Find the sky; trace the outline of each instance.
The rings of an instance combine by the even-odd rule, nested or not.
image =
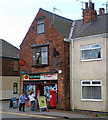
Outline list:
[[[82,9],[81,11],[82,6],[82,2],[87,2],[90,0],[0,0],[0,39],[2,39],[6,41],[14,46],[18,48],[21,48],[19,47],[23,40],[30,26],[38,12],[39,8],[45,9],[46,10],[50,12],[53,12],[53,7],[57,8],[58,10],[54,11],[56,12],[54,13],[59,15],[73,20],[82,19]],[[93,3],[95,3],[95,10],[96,8],[98,14],[99,7],[100,8],[105,8],[106,10],[106,6],[101,4],[106,4],[106,3],[108,0],[92,0]],[[85,8],[85,4],[83,4],[83,8]]]

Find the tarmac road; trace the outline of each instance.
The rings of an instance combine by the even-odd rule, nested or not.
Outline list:
[[[65,117],[59,116],[61,117],[56,117],[44,115],[37,115],[33,114],[33,115],[28,114],[25,112],[15,113],[17,112],[3,112],[2,110],[2,120],[108,120],[105,118],[71,118]]]
[[[12,112],[3,112],[2,110],[1,114],[2,112],[2,120],[108,120],[105,118],[70,118],[61,116],[57,117],[44,115],[30,114],[25,113],[27,112],[18,112],[20,113]]]
[[[63,111],[51,110],[48,112],[44,111],[40,112],[36,110],[34,111],[30,111],[30,107],[26,107],[26,112],[19,112],[18,108],[12,109],[14,108],[9,108],[9,101],[7,102],[8,101],[4,101],[1,103],[0,101],[0,107],[1,109],[2,107],[2,111],[0,108],[0,114],[2,115],[1,118],[2,116],[2,120],[22,120],[20,119],[24,120],[103,120],[107,118],[99,118],[97,119],[95,116],[83,114],[79,114],[72,112]]]
[[[25,112],[18,112],[20,113],[12,112],[6,112],[2,111],[1,114],[2,112],[2,118],[36,118],[40,119],[38,118],[47,119],[55,119],[56,117],[47,116],[41,115],[32,114],[28,114]]]

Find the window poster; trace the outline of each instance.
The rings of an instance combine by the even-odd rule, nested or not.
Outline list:
[[[28,96],[32,90],[34,93],[35,96],[35,85],[31,84],[26,84],[24,85],[25,89],[25,94]]]
[[[50,90],[56,90],[56,96],[57,96],[57,84],[51,84],[53,85],[48,85],[44,86],[44,94],[46,97],[48,102],[49,100],[50,102]],[[56,100],[57,102],[57,99]],[[56,98],[57,98],[57,97],[56,97]]]

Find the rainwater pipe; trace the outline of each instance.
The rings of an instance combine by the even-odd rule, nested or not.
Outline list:
[[[74,61],[74,54],[73,49],[74,51],[74,47],[73,40],[74,42],[73,38],[72,40],[74,27],[75,25],[75,21],[73,21],[72,26],[70,31],[69,38],[67,38],[71,41],[72,45],[71,49],[72,51],[72,66],[71,64],[72,72],[72,92],[71,90],[72,96],[72,109],[74,112],[74,70],[73,69],[74,63],[73,59]]]

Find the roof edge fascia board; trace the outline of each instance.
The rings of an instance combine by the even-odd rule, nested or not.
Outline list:
[[[96,38],[104,37],[108,37],[108,33],[103,33],[105,34],[100,34],[88,36],[76,38],[73,38],[73,40],[84,40]]]

